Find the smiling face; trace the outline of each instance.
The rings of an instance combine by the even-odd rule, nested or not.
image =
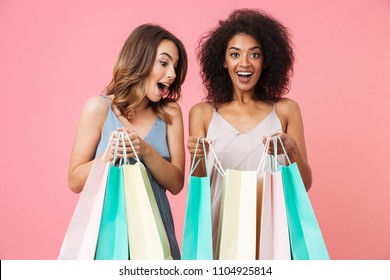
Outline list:
[[[168,88],[174,81],[176,77],[176,69],[179,57],[178,50],[176,46],[172,41],[168,40],[162,40],[157,49],[156,57],[151,71],[147,77],[145,81],[145,85],[146,95],[149,100],[153,102],[158,102],[162,97],[168,93]]]
[[[232,37],[232,38],[228,43],[226,51],[224,67],[228,69],[229,74],[232,81],[234,93],[243,92],[254,92],[255,87],[261,75],[263,64],[263,57],[260,44],[252,36],[242,33],[238,33]]]

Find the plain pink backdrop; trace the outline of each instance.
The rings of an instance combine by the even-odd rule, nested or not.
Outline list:
[[[101,92],[110,80],[112,67],[119,51],[131,30],[140,24],[149,22],[161,24],[183,40],[189,54],[189,70],[181,102],[187,137],[188,109],[203,98],[203,91],[194,54],[199,37],[236,8],[261,8],[279,19],[291,29],[297,57],[291,91],[288,96],[300,104],[304,120],[309,160],[313,170],[314,182],[309,193],[332,259],[390,259],[390,173],[387,169],[390,156],[390,137],[386,124],[390,119],[390,4],[387,0],[304,1],[272,0],[223,1],[195,0],[136,1],[0,0],[0,97],[1,147],[0,204],[0,259],[56,259],[78,197],[67,189],[67,167],[79,114],[86,99]],[[178,239],[181,244],[186,194],[186,189],[171,199]]]

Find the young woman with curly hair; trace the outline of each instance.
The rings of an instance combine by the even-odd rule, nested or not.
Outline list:
[[[135,150],[140,157],[147,170],[170,244],[172,257],[180,260],[180,253],[175,234],[173,219],[166,191],[177,194],[182,190],[184,181],[185,150],[184,145],[184,132],[181,109],[177,102],[181,96],[181,86],[185,79],[187,71],[187,56],[183,43],[171,33],[158,25],[145,24],[134,29],[127,39],[118,57],[114,67],[112,79],[102,95],[89,98],[82,110],[72,151],[68,174],[68,183],[71,190],[76,193],[81,192],[95,159],[99,159],[107,162],[113,160],[113,150],[103,158],[111,133],[118,130],[126,130],[129,134]],[[134,157],[134,151],[128,147],[127,157]]]
[[[256,170],[264,147],[264,136],[279,135],[284,144],[291,161],[297,163],[307,190],[310,188],[312,180],[311,169],[308,163],[305,144],[303,124],[300,109],[296,102],[282,96],[289,91],[290,79],[293,73],[294,54],[288,30],[279,21],[267,14],[256,10],[243,9],[232,12],[226,20],[221,20],[218,26],[201,38],[197,51],[203,82],[206,89],[206,100],[193,106],[190,111],[189,118],[189,129],[188,150],[193,157],[198,137],[206,137],[211,143],[224,169],[249,170]],[[214,249],[216,249],[223,178],[215,168],[210,164],[211,193]],[[205,175],[205,165],[201,162],[193,174],[201,177]],[[197,158],[203,158],[202,148],[197,154]]]

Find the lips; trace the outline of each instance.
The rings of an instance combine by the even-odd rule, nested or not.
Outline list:
[[[253,72],[247,71],[237,71],[236,73],[240,82],[245,83],[249,82],[250,79],[253,74]]]
[[[168,89],[170,85],[171,84],[160,82],[156,85],[158,85],[158,92],[161,97],[165,96],[168,92]]]

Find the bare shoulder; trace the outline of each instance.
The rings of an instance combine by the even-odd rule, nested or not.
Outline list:
[[[276,104],[276,108],[278,115],[280,115],[288,118],[289,115],[294,114],[292,115],[299,114],[300,114],[300,109],[299,104],[295,101],[289,98],[281,98]]]
[[[108,113],[109,107],[107,101],[101,96],[95,96],[88,99],[87,99],[85,103],[82,111],[80,117],[80,122],[86,127],[97,127],[102,128],[106,119]]]
[[[84,105],[83,112],[94,115],[97,117],[102,116],[106,116],[108,112],[108,104],[106,100],[101,96],[94,96],[87,99]]]
[[[197,117],[201,116],[205,118],[207,118],[211,117],[214,111],[214,109],[211,103],[207,102],[201,102],[192,106],[190,110],[190,116],[197,116]]]
[[[171,116],[175,118],[179,117],[182,118],[182,112],[181,107],[176,101],[172,101],[168,103],[164,106],[164,108],[165,112],[169,114]]]

